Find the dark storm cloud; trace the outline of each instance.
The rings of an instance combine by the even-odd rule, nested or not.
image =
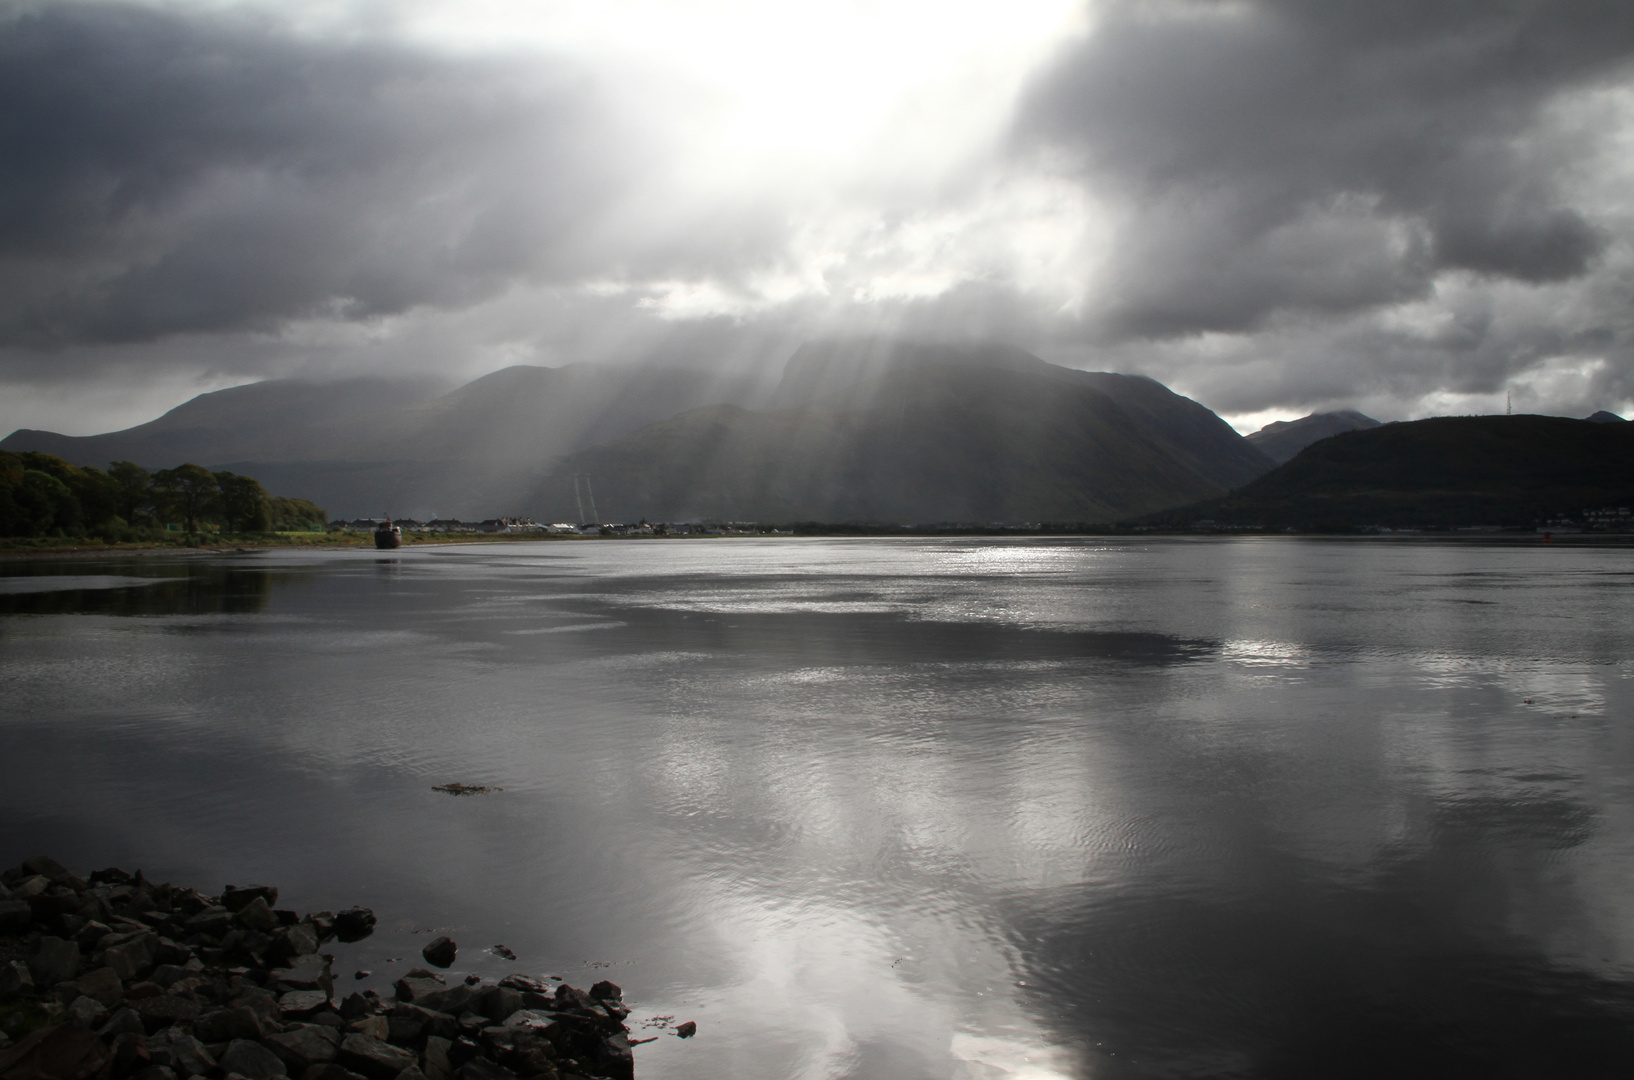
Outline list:
[[[589,73],[550,58],[457,60],[383,44],[329,43],[301,38],[253,16],[188,17],[135,6],[63,4],[12,8],[0,18],[0,345],[147,341],[178,333],[270,329],[293,317],[329,314],[351,319],[428,305],[463,306],[519,279],[565,274],[590,245],[597,213],[620,198],[642,163]]]
[[[1092,34],[1066,52],[1036,84],[1018,121],[1022,147],[1066,149],[1091,185],[1124,202],[1128,214],[1116,240],[1106,312],[1115,333],[1154,336],[1256,328],[1278,309],[1345,313],[1424,294],[1438,271],[1457,270],[1532,283],[1568,280],[1589,272],[1609,241],[1605,229],[1572,203],[1563,178],[1595,143],[1548,113],[1566,92],[1606,85],[1627,74],[1634,51],[1634,4],[1611,0],[1255,0],[1244,2],[1113,3]]]

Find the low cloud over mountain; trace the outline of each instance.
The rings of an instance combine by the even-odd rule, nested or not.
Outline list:
[[[1383,419],[1515,408],[1575,415],[1634,404],[1628,282],[1634,241],[1634,8],[1595,0],[1409,3],[1369,0],[1277,0],[929,5],[597,5],[590,10],[486,5],[13,2],[0,15],[0,426],[93,432],[140,422],[201,390],[268,377],[426,374],[463,379],[512,365],[649,360],[775,373],[801,340],[835,332],[1006,339],[1060,364],[1153,375],[1248,427],[1347,405]]]

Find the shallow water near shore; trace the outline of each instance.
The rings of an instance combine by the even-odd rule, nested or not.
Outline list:
[[[1623,1076],[1634,1055],[1634,560],[1624,551],[1259,538],[1239,540],[730,540],[547,543],[0,564],[0,863],[45,852],[80,872],[112,864],[214,892],[226,884],[278,884],[284,908],[374,907],[381,931],[337,950],[337,967],[384,992],[436,931],[461,942],[453,972],[558,974],[577,986],[610,977],[632,1004],[638,1078]],[[430,790],[451,781],[505,790],[458,798]],[[664,1017],[699,1023],[691,1041],[668,1035]]]

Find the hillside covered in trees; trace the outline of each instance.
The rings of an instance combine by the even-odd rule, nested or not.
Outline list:
[[[325,523],[325,512],[308,500],[271,496],[257,479],[222,471],[214,472],[192,463],[152,472],[128,461],[113,462],[106,470],[75,465],[48,453],[0,451],[0,537],[95,537],[112,541],[137,540],[175,525],[190,533],[208,530],[236,533],[321,530]]]

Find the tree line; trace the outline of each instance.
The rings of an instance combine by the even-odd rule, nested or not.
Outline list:
[[[107,470],[75,465],[48,453],[0,451],[0,537],[99,537],[110,540],[129,540],[162,531],[174,523],[192,534],[212,525],[224,532],[247,533],[322,529],[326,523],[325,511],[308,500],[271,496],[256,479],[189,463],[152,472],[128,461],[111,462]]]

